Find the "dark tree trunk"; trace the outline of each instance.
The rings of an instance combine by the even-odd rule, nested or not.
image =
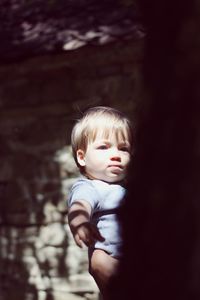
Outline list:
[[[200,299],[200,153],[200,102],[199,98],[200,94],[200,7],[199,3],[193,1],[165,0],[140,0],[141,8],[147,31],[145,50],[144,73],[144,96],[141,100],[141,113],[138,118],[135,156],[129,171],[128,195],[120,216],[122,224],[124,237],[124,254],[119,275],[110,283],[110,299],[116,300],[121,299],[133,300],[142,299],[166,300],[173,299]]]

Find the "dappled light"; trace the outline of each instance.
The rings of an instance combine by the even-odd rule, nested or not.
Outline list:
[[[144,31],[139,21],[140,19],[135,1],[117,0],[106,0],[98,1],[94,0],[58,1],[46,1],[42,0],[32,1],[10,0],[0,4],[1,9],[0,13],[2,26],[5,29],[0,31],[0,37],[4,42],[0,50],[1,55],[0,60],[2,62],[27,58],[40,54],[48,53],[52,54],[64,51],[71,51],[87,45],[95,46],[100,45],[106,45],[111,42],[115,42],[120,39],[126,41],[141,39],[144,35]]]
[[[87,249],[78,249],[73,240],[67,224],[67,198],[70,188],[79,174],[72,157],[70,142],[70,134],[74,122],[82,111],[90,106],[103,105],[115,107],[130,115],[135,111],[139,102],[143,43],[144,32],[139,23],[132,1],[78,1],[9,1],[1,2],[2,28],[0,34],[2,45],[0,52],[0,77],[1,81],[0,94],[0,149],[1,161],[0,184],[0,268],[0,300],[98,300],[99,292],[96,285],[88,272]],[[82,47],[75,47],[71,44],[77,45],[77,41],[83,44]]]

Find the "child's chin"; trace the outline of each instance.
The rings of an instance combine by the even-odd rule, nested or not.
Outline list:
[[[114,183],[122,181],[124,178],[123,176],[112,176],[114,177],[109,177],[106,181],[110,183]]]

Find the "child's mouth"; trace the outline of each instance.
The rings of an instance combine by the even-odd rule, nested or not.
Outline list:
[[[123,168],[121,165],[110,165],[108,166],[109,168],[109,170],[110,168],[113,173],[118,174],[122,172]]]

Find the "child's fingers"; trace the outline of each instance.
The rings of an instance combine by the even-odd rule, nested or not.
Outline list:
[[[106,239],[101,235],[99,231],[96,227],[92,227],[91,229],[92,229],[93,238],[96,240],[103,241]]]
[[[86,223],[85,223],[80,226],[79,227],[76,234],[74,236],[75,241],[78,246],[82,248],[83,247],[83,243],[88,247],[94,245],[97,240],[99,241],[103,241],[105,240],[100,233],[96,226],[88,222]]]
[[[74,239],[78,247],[79,246],[81,249],[83,247],[83,243],[78,234],[76,234],[75,236],[74,234]]]
[[[93,244],[94,242],[93,236],[89,233],[91,232],[86,232],[83,230],[79,230],[79,231],[74,237],[76,243],[79,247],[83,248],[84,244],[88,247],[89,246]]]

